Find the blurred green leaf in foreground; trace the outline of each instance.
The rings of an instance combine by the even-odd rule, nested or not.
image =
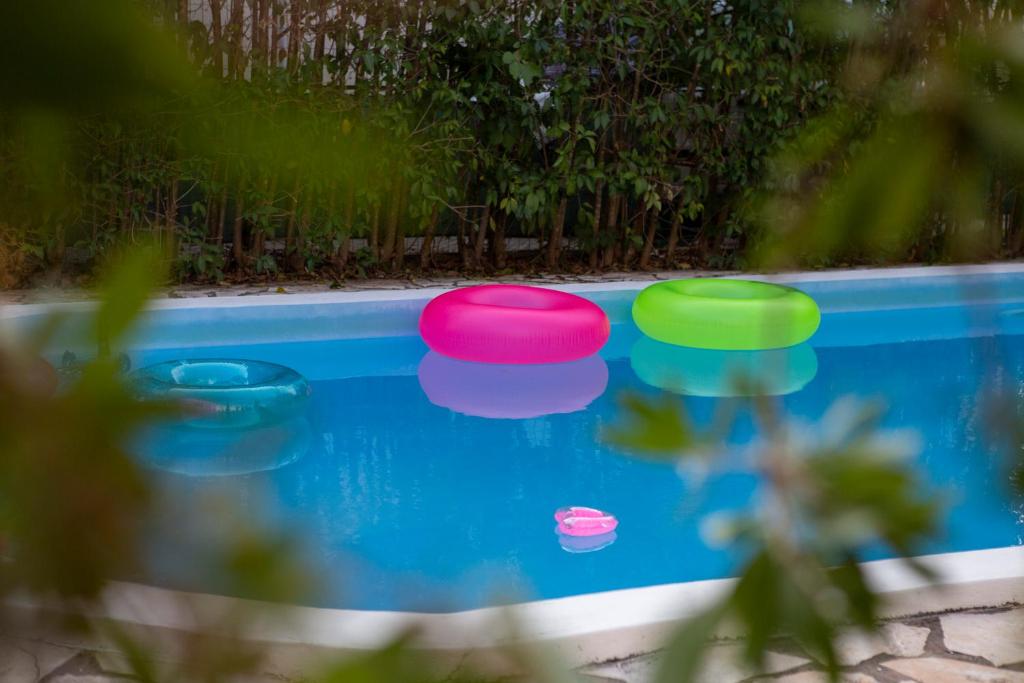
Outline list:
[[[195,632],[183,632],[159,645],[175,652],[175,662],[167,663],[150,640],[121,629],[116,622],[86,617],[102,611],[103,592],[113,579],[137,576],[146,559],[146,535],[167,503],[127,449],[141,426],[179,414],[180,406],[137,401],[127,387],[115,351],[123,350],[154,288],[167,280],[167,248],[153,247],[147,233],[105,250],[107,266],[97,291],[98,303],[78,343],[97,352],[63,377],[40,354],[69,322],[56,313],[32,330],[0,336],[0,628],[17,637],[21,628],[74,629],[113,644],[124,654],[134,676],[140,681],[221,681],[261,671],[265,649],[239,638],[246,625],[267,615],[246,604],[213,617],[196,612]],[[0,276],[16,256],[5,237],[24,223],[51,229],[60,248],[65,220],[90,206],[91,197],[74,196],[65,180],[81,168],[67,136],[82,133],[81,120],[96,120],[98,128],[137,125],[139,117],[191,128],[185,143],[201,147],[219,137],[220,150],[252,173],[272,167],[294,168],[300,160],[309,173],[329,172],[341,163],[356,163],[351,145],[316,128],[330,113],[310,112],[298,119],[285,106],[278,111],[238,110],[228,93],[201,81],[170,35],[154,23],[144,4],[120,0],[67,2],[0,2],[0,140],[28,152],[16,155],[19,163],[0,165],[6,181],[0,189]],[[190,558],[223,578],[225,586],[273,600],[290,601],[313,586],[292,542],[232,510],[212,512],[229,531],[214,556]],[[367,671],[386,672],[405,651],[404,642],[331,680],[363,680]],[[14,594],[43,602],[48,609],[28,612],[7,602]],[[186,500],[192,514],[214,511],[204,501]],[[114,167],[110,174],[131,173],[130,169]],[[180,609],[192,609],[184,595]]]
[[[1024,171],[1024,38],[1019,4],[1010,2],[950,4],[929,0],[894,3],[806,3],[804,15],[825,47],[841,49],[845,60],[840,103],[807,125],[772,163],[772,179],[752,208],[762,231],[753,264],[767,268],[785,268],[910,253],[920,260],[981,260],[995,255],[1006,234],[1005,207],[1018,199],[1019,184],[1005,182]],[[856,562],[865,546],[886,547],[924,577],[928,571],[911,558],[924,541],[938,532],[942,498],[921,485],[906,459],[916,451],[912,439],[880,429],[878,409],[841,398],[813,429],[795,424],[766,399],[755,403],[763,440],[748,456],[749,465],[764,478],[764,490],[752,514],[708,522],[716,537],[745,553],[741,576],[728,598],[683,626],[674,638],[660,681],[690,681],[697,670],[701,643],[722,624],[738,625],[746,635],[744,659],[755,668],[761,663],[768,638],[790,636],[826,665],[834,681],[839,673],[833,642],[840,628],[849,625],[873,629],[879,602]],[[1011,436],[1015,462],[1020,460],[1020,403],[1016,387],[994,384],[978,399],[1004,418],[1001,429]],[[686,418],[665,416],[665,407],[634,408],[626,413],[649,432],[615,439],[635,448],[666,440]],[[721,442],[725,431],[697,438],[697,443]],[[928,227],[942,224],[942,240]]]
[[[45,594],[50,591],[74,599],[95,597],[109,577],[134,565],[139,551],[134,527],[150,501],[148,487],[122,445],[139,425],[166,412],[167,406],[137,403],[123,385],[116,363],[109,357],[90,364],[76,381],[57,392],[58,374],[37,352],[47,340],[40,337],[37,348],[5,339],[0,351],[0,538],[14,560],[0,565],[0,594],[24,588]],[[141,308],[139,293],[145,293],[159,267],[146,251],[134,253],[110,281],[119,285],[98,308],[95,318],[103,323],[107,341],[117,343]],[[57,324],[43,327],[44,336],[56,331]]]
[[[0,2],[0,288],[19,285],[18,273],[41,268],[87,272],[102,265],[106,256],[128,244],[155,241],[175,268],[199,269],[202,276],[222,275],[226,244],[231,242],[237,266],[249,265],[250,251],[262,254],[264,241],[273,240],[281,203],[293,207],[288,242],[310,230],[348,231],[334,212],[344,198],[367,190],[369,164],[402,155],[405,138],[397,134],[383,140],[342,117],[353,116],[351,99],[313,84],[288,79],[226,79],[202,73],[185,52],[186,41],[161,14],[170,4],[117,0],[90,2]],[[363,101],[359,115],[373,119],[374,103]],[[216,230],[205,225],[211,212],[219,216]],[[209,180],[202,193],[197,190],[195,177]],[[305,208],[300,216],[294,210],[301,194]]]
[[[737,583],[725,598],[685,623],[671,639],[658,681],[676,683],[696,680],[704,647],[716,631],[726,625],[744,634],[743,660],[754,671],[760,670],[770,639],[792,636],[834,676],[839,672],[834,642],[841,629],[852,626],[870,630],[876,626],[878,601],[857,562],[866,547],[882,545],[898,557],[909,558],[936,532],[941,508],[937,497],[917,477],[910,460],[919,450],[914,434],[881,430],[879,407],[849,397],[838,399],[816,425],[783,418],[769,399],[755,399],[752,405],[762,437],[743,452],[742,467],[757,473],[763,482],[752,507],[741,514],[704,519],[704,530],[710,541],[735,549],[743,559]],[[718,425],[722,431],[686,436],[679,426],[688,422],[681,402],[665,396],[652,399],[631,395],[623,400],[623,426],[608,433],[617,445],[677,459],[702,458],[712,470],[732,464],[725,444],[730,424]],[[930,572],[912,559],[903,559],[916,572],[929,579]]]
[[[844,92],[839,104],[810,122],[772,163],[773,178],[753,207],[761,227],[761,242],[752,263],[773,268],[866,258],[876,259],[906,255],[925,261],[968,261],[997,257],[1017,203],[1020,177],[1024,165],[1024,42],[1019,4],[1011,2],[949,4],[930,0],[890,3],[847,4],[820,0],[804,4],[805,22],[824,48],[840,49],[846,65],[840,76]]]
[[[955,225],[946,249],[954,255],[977,254],[999,228],[983,198],[997,163],[1024,169],[1024,94],[1020,29],[1008,8],[977,5],[958,10],[932,1],[867,6],[828,5],[820,16],[823,39],[848,45],[847,88],[856,98],[816,122],[776,164],[777,180],[758,208],[763,220],[762,263],[775,266],[811,262],[822,254],[870,252],[912,243],[925,212],[943,210]],[[842,399],[817,426],[796,424],[762,401],[754,402],[763,437],[745,456],[766,483],[748,514],[708,521],[709,533],[740,550],[744,571],[727,598],[680,628],[667,653],[661,681],[687,681],[697,673],[707,636],[723,624],[737,624],[746,632],[745,659],[756,669],[769,638],[790,634],[836,672],[834,637],[845,624],[872,628],[878,603],[855,560],[866,545],[876,543],[909,557],[936,528],[939,503],[916,479],[906,459],[916,451],[912,439],[880,429],[878,409]],[[106,112],[110,127],[148,107],[169,106],[158,125],[196,126],[184,143],[197,148],[211,139],[226,142],[217,172],[225,185],[255,178],[268,185],[283,167],[287,185],[332,172],[349,178],[358,167],[359,155],[344,155],[352,127],[339,126],[330,107],[306,116],[288,110],[267,112],[238,107],[231,90],[204,90],[172,43],[129,2],[63,3],[48,1],[0,3],[0,126],[37,151],[0,189],[0,223],[51,212],[41,225],[59,230],[65,214],[97,207],[87,199],[66,195],[63,180],[78,167],[64,143],[68,118]],[[122,445],[133,428],[155,416],[151,405],[140,406],[129,398],[111,361],[90,363],[78,381],[54,395],[51,371],[37,359],[38,347],[5,343],[0,350],[0,533],[7,562],[0,565],[0,592],[27,589],[83,602],[96,598],[108,578],[129,570],[139,560],[138,525],[155,504],[152,493]],[[724,430],[701,433],[672,403],[629,400],[625,426],[609,433],[616,442],[663,458],[698,454],[713,467]],[[143,680],[224,680],[234,673],[259,669],[260,651],[185,633],[184,664],[168,675],[159,671],[145,647],[124,634],[114,634]],[[94,328],[101,347],[122,339],[158,271],[132,260],[111,276]],[[242,547],[225,549],[225,572],[273,591],[284,583],[290,559],[273,540],[241,534]],[[391,681],[427,672],[405,662],[405,640],[395,648],[341,665],[327,676],[332,681]],[[264,206],[256,200],[242,218],[259,226]],[[37,55],[36,47],[62,40],[59,48]]]

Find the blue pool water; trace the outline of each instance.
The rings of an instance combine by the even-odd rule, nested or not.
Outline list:
[[[406,333],[383,336],[316,326],[271,339],[245,333],[257,324],[237,323],[242,339],[216,341],[198,322],[193,335],[177,331],[169,344],[155,331],[131,354],[134,367],[174,358],[252,358],[291,366],[311,379],[312,393],[306,412],[283,423],[242,433],[199,432],[168,428],[146,435],[136,447],[169,497],[195,510],[209,496],[219,496],[240,510],[240,517],[286,531],[319,574],[318,606],[366,609],[461,610],[512,600],[537,599],[729,576],[736,570],[734,556],[706,544],[698,529],[706,514],[743,507],[757,494],[758,480],[752,472],[736,466],[695,484],[671,466],[633,458],[598,441],[599,430],[616,419],[617,397],[627,390],[656,394],[650,370],[676,362],[682,368],[667,388],[699,394],[682,399],[695,422],[707,423],[729,384],[714,377],[722,359],[659,356],[628,321],[629,290],[589,293],[613,319],[612,338],[600,357],[572,370],[553,369],[550,377],[474,374],[473,367],[433,368],[429,377],[416,374],[428,351],[413,333],[418,300],[379,314],[382,327]],[[1020,544],[1021,522],[1006,490],[1004,470],[985,434],[982,400],[997,389],[1019,394],[1024,382],[1024,275],[986,278],[800,284],[823,305],[823,326],[806,348],[793,351],[775,387],[790,415],[815,420],[840,395],[881,398],[889,405],[886,426],[918,430],[923,448],[918,463],[923,478],[951,500],[944,535],[920,551],[927,554]],[[154,541],[149,569],[137,578],[161,585],[205,592],[227,591],[201,562],[203,550],[233,531],[228,515],[172,517]],[[568,505],[594,506],[614,513],[621,522],[614,543],[592,553],[567,553],[554,532],[554,509]],[[741,419],[729,439],[737,447],[755,437],[750,419]],[[263,308],[264,327],[285,324],[290,306]],[[324,304],[313,316],[328,321],[356,304]],[[244,314],[221,312],[224,327]],[[363,317],[377,316],[372,307],[360,309]]]

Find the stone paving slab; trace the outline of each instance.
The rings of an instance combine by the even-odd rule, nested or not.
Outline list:
[[[1023,645],[1024,607],[1017,605],[998,608],[982,608],[937,615],[910,616],[882,624],[878,636],[870,637],[853,633],[844,635],[838,643],[839,655],[844,664],[840,683],[1024,683]],[[110,652],[82,652],[37,640],[0,637],[0,683],[127,683],[125,660]],[[719,643],[711,647],[700,679],[701,683],[826,683],[822,667],[791,641],[781,640],[774,644],[765,671],[756,676],[735,662],[741,645],[735,642]],[[578,672],[581,683],[652,683],[661,659],[658,653],[653,653],[581,668]],[[289,683],[286,678],[258,676],[237,683]]]
[[[991,667],[979,664],[938,657],[898,660],[886,663],[884,667],[907,677],[912,681],[923,683],[1024,683],[1024,673]]]
[[[865,661],[880,655],[893,655],[903,657],[916,657],[923,654],[930,629],[899,623],[889,623],[882,626],[877,634],[867,634],[859,631],[843,634],[836,644],[837,657],[842,666],[855,666]]]
[[[826,674],[818,671],[804,671],[773,678],[763,678],[755,679],[752,683],[830,683]],[[876,678],[866,674],[860,673],[854,673],[850,674],[843,674],[840,678],[839,683],[879,683]]]
[[[706,655],[702,673],[698,679],[699,683],[721,683],[725,681],[737,681],[749,678],[755,673],[739,665],[737,661],[741,646],[737,644],[714,645]],[[582,668],[581,673],[627,683],[653,681],[660,664],[660,658],[656,653],[626,660]],[[770,652],[766,659],[764,673],[776,673],[793,670],[811,662],[807,658],[776,652]]]
[[[1002,666],[1024,662],[1024,609],[1015,609],[995,614],[952,614],[941,617],[941,622],[946,648],[953,652],[978,656],[997,666]]]
[[[837,654],[842,665],[841,683],[1024,683],[1023,661],[1024,643],[1024,608],[1014,607],[967,610],[938,616],[928,615],[906,617],[883,624],[876,635],[853,632],[843,634],[837,643]],[[769,668],[758,677],[751,678],[750,672],[726,661],[738,646],[715,646],[713,660],[706,670],[702,683],[825,683],[827,679],[821,666],[809,656],[800,656],[801,650],[795,643],[781,641],[769,661]],[[656,653],[582,669],[586,673],[592,673],[620,683],[652,683],[659,661],[659,655]],[[942,638],[947,624],[953,626]],[[999,668],[1011,664],[1011,669]]]
[[[0,641],[0,683],[21,683],[25,681],[36,681],[49,672],[75,657],[78,653],[74,650],[38,641],[5,639]]]

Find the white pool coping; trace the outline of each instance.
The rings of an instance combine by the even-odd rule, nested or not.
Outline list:
[[[430,298],[454,288],[449,286],[373,290],[314,292],[206,297],[156,298],[150,302],[148,310],[213,309],[259,306],[281,306],[311,304],[361,303],[391,301],[406,301]],[[769,273],[727,273],[692,271],[674,271],[664,274],[676,277],[703,277],[744,279],[783,283],[816,282],[829,282],[966,275],[1024,273],[1024,262],[954,266],[919,266]],[[553,283],[523,280],[523,284],[533,284],[567,292],[627,291],[642,289],[664,278],[562,283]],[[71,302],[21,303],[0,305],[0,317],[23,317],[60,310],[73,311],[88,310],[96,306],[95,301],[75,301]],[[460,282],[460,287],[492,281],[483,279]]]
[[[716,579],[612,591],[442,614],[334,609],[274,605],[214,595],[197,594],[115,581],[88,615],[157,634],[197,631],[222,620],[206,617],[230,614],[249,606],[261,608],[242,626],[241,637],[265,645],[277,672],[292,673],[308,670],[321,656],[380,648],[411,627],[417,629],[416,646],[454,667],[464,664],[469,654],[504,671],[515,666],[501,654],[509,645],[530,644],[551,648],[571,667],[656,651],[677,622],[695,614],[731,588],[734,579]],[[870,585],[888,598],[880,605],[883,618],[1024,602],[1024,547],[1010,547],[927,556],[920,559],[935,571],[939,581],[931,586],[897,559],[863,563]],[[152,310],[412,300],[428,298],[450,288],[422,288],[416,289],[155,300]],[[975,266],[894,268],[728,276],[784,282],[861,280],[969,274],[1022,273],[1024,262]],[[544,285],[570,292],[637,290],[652,284],[652,280]],[[65,304],[28,304],[5,306],[0,317],[33,315],[61,308],[89,308],[90,301]],[[47,604],[24,598],[15,600],[13,605],[28,609],[48,608]],[[722,638],[738,635],[722,630]]]
[[[718,579],[628,589],[448,613],[349,610],[277,605],[220,596],[189,593],[131,583],[112,582],[98,605],[85,612],[89,618],[112,621],[134,632],[167,642],[169,635],[200,632],[204,635],[238,637],[260,646],[268,656],[268,669],[284,675],[308,674],[323,662],[342,655],[366,652],[389,644],[402,634],[415,630],[414,647],[428,655],[441,670],[450,671],[470,663],[492,672],[515,673],[519,666],[507,654],[525,647],[542,647],[571,668],[657,651],[680,621],[695,615],[731,589],[736,579]],[[880,604],[880,617],[889,618],[1024,602],[1024,549],[1020,546],[926,556],[917,558],[936,573],[938,581],[931,585],[896,558],[862,563],[869,584],[886,598]],[[38,601],[23,598],[14,600],[12,606],[33,610],[47,607]],[[726,625],[714,635],[723,639],[741,636]],[[236,630],[211,630],[210,624],[231,623]],[[96,647],[96,643],[75,640],[72,647]],[[239,622],[224,619],[228,615],[242,617]]]

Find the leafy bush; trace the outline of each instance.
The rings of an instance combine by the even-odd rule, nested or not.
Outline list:
[[[516,232],[542,236],[548,263],[559,264],[562,236],[576,237],[593,266],[649,262],[658,244],[701,246],[709,256],[756,224],[763,262],[775,264],[941,248],[951,256],[975,256],[1021,241],[1011,180],[1022,164],[1019,29],[1004,5],[939,11],[929,2],[831,8],[821,44],[798,39],[790,6],[630,3],[625,13],[600,3],[345,5],[353,14],[340,15],[335,4],[230,0],[228,23],[186,24],[180,38],[212,83],[172,67],[174,47],[149,21],[135,23],[129,3],[0,3],[0,155],[0,265],[3,271],[104,260],[119,243],[156,238],[168,259],[191,277],[216,277],[219,271],[401,266],[400,235],[456,233],[466,267],[503,262],[502,237]],[[879,430],[879,412],[840,400],[808,442],[768,399],[754,401],[764,439],[755,455],[770,496],[748,515],[724,520],[724,540],[750,552],[743,574],[721,603],[679,629],[666,654],[660,681],[692,680],[708,634],[722,621],[745,626],[744,658],[757,669],[770,638],[792,634],[838,678],[834,639],[847,624],[872,629],[878,601],[855,562],[858,547],[875,540],[910,558],[936,529],[938,505],[899,458],[914,445]],[[33,342],[0,347],[0,534],[5,546],[0,596],[23,590],[60,597],[72,609],[90,605],[111,575],[119,575],[138,558],[139,524],[157,504],[122,446],[127,431],[153,416],[128,398],[110,354],[161,273],[149,259],[138,258],[110,275],[93,331],[100,354],[63,393],[51,394]],[[608,434],[627,448],[714,467],[720,432],[696,433],[676,402],[627,402],[627,425]],[[139,680],[225,680],[261,665],[258,647],[182,634],[182,669],[160,674],[139,642],[107,624],[88,622],[124,649]],[[308,585],[282,540],[232,532],[239,543],[224,548],[224,571],[261,594],[287,595]],[[321,681],[428,679],[429,669],[407,659],[402,638],[394,647],[342,663]],[[1016,457],[1021,439],[1019,397],[1003,388],[992,417]],[[277,17],[298,37],[282,55],[270,37],[239,39],[244,24],[281,34]],[[533,652],[522,662],[538,681],[570,680]],[[27,43],[64,40],[38,60],[18,63]],[[755,212],[738,212],[763,177],[768,184]],[[767,168],[766,158],[792,130],[794,143]],[[165,13],[162,22],[184,24],[189,12]],[[350,239],[361,235],[368,243],[353,251]]]
[[[543,268],[674,265],[684,251],[688,260],[713,265],[730,265],[747,229],[739,209],[764,175],[766,160],[810,115],[824,110],[834,100],[834,51],[809,47],[796,22],[796,3],[695,3],[685,0],[596,0],[523,2],[423,0],[389,4],[327,0],[206,0],[200,3],[157,4],[152,12],[164,25],[179,26],[178,49],[187,49],[202,85],[142,106],[48,123],[27,107],[4,108],[0,148],[5,188],[33,187],[26,147],[58,130],[68,153],[52,161],[61,183],[30,195],[5,197],[0,220],[22,275],[43,268],[85,271],[110,247],[148,232],[162,240],[182,279],[219,279],[225,273],[345,273],[353,271],[351,238],[365,239],[373,268],[396,270],[405,266],[405,236],[423,236],[419,267],[432,267],[436,235],[457,236],[456,268],[505,268],[507,236],[537,237]],[[295,124],[309,134],[304,143],[278,137]],[[236,143],[241,137],[259,142],[241,155]],[[16,15],[5,28],[18,44]]]

